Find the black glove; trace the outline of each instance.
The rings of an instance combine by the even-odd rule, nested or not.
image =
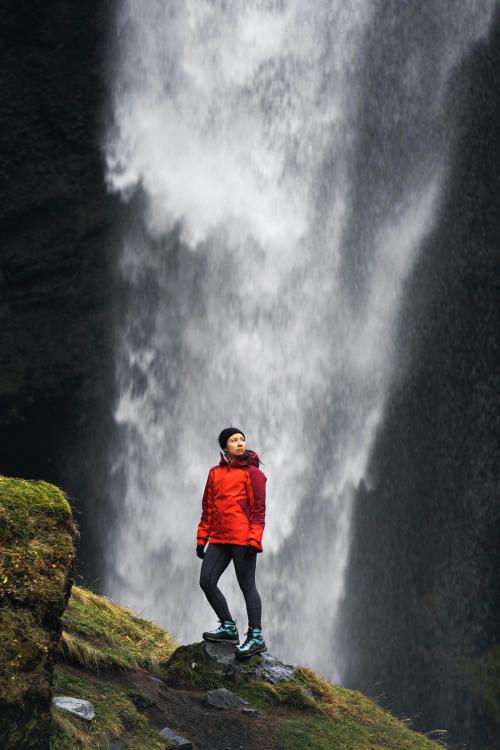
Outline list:
[[[205,555],[204,546],[205,545],[198,545],[196,548],[196,555],[199,557],[197,558],[203,559]]]
[[[245,553],[245,557],[247,557],[251,558],[251,557],[256,555],[257,554],[257,550],[254,546],[250,545],[247,545],[246,548]]]

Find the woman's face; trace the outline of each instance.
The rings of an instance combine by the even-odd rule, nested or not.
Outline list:
[[[245,452],[246,448],[246,444],[244,435],[240,433],[236,433],[231,435],[226,444],[226,451],[229,455],[231,459],[237,458],[242,456]]]

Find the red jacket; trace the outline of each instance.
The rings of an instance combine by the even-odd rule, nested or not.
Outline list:
[[[245,456],[234,460],[229,465],[222,453],[219,465],[211,468],[209,472],[202,501],[202,513],[197,532],[197,545],[203,545],[207,542],[246,545],[253,546],[262,553],[262,539],[265,522],[265,487],[267,479],[263,472],[258,468],[260,460],[256,452],[248,451]]]

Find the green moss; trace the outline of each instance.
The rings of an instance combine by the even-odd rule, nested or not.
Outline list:
[[[126,669],[142,667],[156,674],[161,674],[163,666],[178,645],[172,635],[149,621],[142,619],[130,609],[116,604],[107,598],[96,594],[82,587],[73,586],[72,593],[63,617],[64,630],[60,648],[64,658],[89,670],[97,672],[101,669]]]
[[[0,476],[0,501],[4,507],[10,532],[17,538],[27,537],[33,528],[33,521],[34,517],[46,524],[49,517],[56,518],[65,521],[71,519],[72,515],[71,508],[66,497],[61,489],[46,482]]]
[[[286,707],[320,713],[322,708],[307,688],[295,680],[286,681],[273,685],[260,679],[230,687],[254,707],[263,710],[268,710],[277,707]]]
[[[74,540],[78,532],[72,518],[71,509],[63,492],[58,488],[45,482],[0,477],[0,599],[8,598],[22,605],[50,613],[53,609],[61,611],[66,603],[67,592],[66,582],[68,571],[72,566],[75,553]]]
[[[140,711],[153,703],[148,697],[136,691],[126,690],[100,680],[91,675],[73,677],[56,671],[54,678],[54,694],[82,698],[91,702],[95,709],[95,717],[90,721],[82,720],[55,706],[53,708],[53,723],[50,750],[102,750],[109,748],[109,742],[115,738],[122,738],[126,743],[127,748],[134,750],[163,750],[171,746],[150,724]]]
[[[357,691],[336,687],[309,668],[299,667],[297,674],[297,682],[302,685],[306,696],[310,696],[306,706],[316,714],[309,719],[298,721],[294,720],[288,721],[281,725],[276,736],[277,749],[297,750],[307,747],[313,750],[379,750],[383,748],[390,750],[437,750],[440,746],[428,737],[414,731],[405,723],[397,719]]]
[[[214,670],[214,663],[205,652],[203,643],[196,643],[178,647],[172,655],[168,662],[162,667],[162,677],[167,684],[176,688],[195,688],[201,690],[207,690],[225,686],[232,681]]]
[[[72,519],[69,503],[61,490],[47,483],[0,477],[0,631],[2,635],[2,646],[0,650],[0,737],[5,748],[20,747],[38,749],[47,747],[50,721],[51,682],[54,652],[59,640],[61,628],[61,615],[68,599],[75,553],[74,541],[78,531]]]
[[[4,678],[2,680],[2,703],[14,705],[22,701],[22,697],[29,693],[39,692],[43,694],[47,691],[47,663],[50,653],[50,640],[49,633],[41,627],[34,613],[5,603],[0,609],[0,632],[2,636],[1,660]]]
[[[371,722],[364,725],[355,720],[335,721],[323,716],[304,720],[293,720],[284,722],[278,730],[275,739],[275,750],[302,750],[306,747],[310,750],[436,750],[440,747],[423,735],[414,732],[408,729],[399,721],[397,726],[391,728],[377,725]]]
[[[301,750],[305,747],[317,750],[377,750],[383,748],[394,750],[436,750],[439,746],[427,737],[412,730],[403,722],[397,719],[357,691],[339,688],[324,680],[312,670],[305,668],[298,668],[297,679],[273,685],[259,681],[237,686],[234,690],[258,709],[272,711],[276,707],[291,709],[291,716],[294,709],[309,712],[310,718],[291,719],[282,724],[275,738],[277,749]]]

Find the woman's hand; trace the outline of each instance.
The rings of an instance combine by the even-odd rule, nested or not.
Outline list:
[[[250,558],[256,555],[257,554],[257,550],[254,546],[250,545],[247,545],[246,548],[245,553],[245,557],[249,557]]]
[[[205,550],[204,552],[205,546],[203,545],[198,545],[196,548],[196,556],[197,554],[198,558],[203,559],[205,554]]]

